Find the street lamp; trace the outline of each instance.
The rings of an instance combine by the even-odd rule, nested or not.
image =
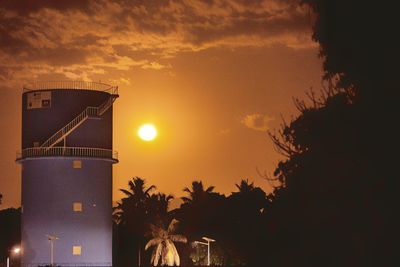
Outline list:
[[[20,253],[21,250],[20,247],[17,246],[15,247],[11,250],[10,249],[11,254],[12,254],[16,255]],[[7,258],[7,267],[11,266],[10,265],[10,255],[11,257],[10,253]]]
[[[207,247],[207,266],[210,266],[210,242],[215,242],[215,240],[207,237],[202,237],[203,240],[207,241],[207,243],[205,242],[198,241],[194,241],[195,244],[199,244],[206,245]]]
[[[54,264],[54,241],[60,239],[56,236],[50,235],[46,235],[47,239],[48,238],[50,245],[50,266],[53,266]]]

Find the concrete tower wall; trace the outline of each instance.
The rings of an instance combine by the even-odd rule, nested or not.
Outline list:
[[[39,159],[27,160],[23,161],[22,190],[22,202],[23,206],[22,223],[23,266],[36,266],[50,263],[50,243],[45,235],[51,235],[60,238],[54,242],[54,263],[63,266],[112,266],[112,222],[111,218],[112,210],[112,162],[103,160],[86,158],[41,158]],[[81,255],[73,255],[73,246],[81,246]],[[81,211],[74,211],[74,203],[81,203]],[[74,162],[81,161],[81,168],[74,168]]]
[[[41,148],[39,156],[31,154],[23,154],[18,161],[22,166],[22,266],[37,266],[50,264],[50,243],[46,235],[56,236],[58,239],[54,241],[54,265],[59,266],[112,266],[112,164],[117,161],[110,156],[97,156],[69,154],[46,154],[46,150]],[[89,106],[98,107],[110,98],[110,93],[90,90],[64,89],[62,90],[46,90],[25,92],[22,97],[23,106],[22,131],[22,148],[32,151],[32,147],[38,147],[51,136],[72,120]],[[83,147],[93,149],[112,149],[112,106],[102,116],[87,119],[66,138],[66,150],[70,147]],[[58,146],[65,146],[62,142]]]
[[[24,93],[22,97],[22,149],[33,147],[38,144],[42,144],[45,141],[52,135],[81,113],[88,106],[96,107],[100,105],[109,98],[110,93],[90,90],[62,89],[64,90],[52,90],[30,91]],[[92,147],[112,149],[112,107],[99,119],[92,119],[88,120],[75,130],[72,134],[67,137],[67,146],[72,147],[76,146],[87,147]]]

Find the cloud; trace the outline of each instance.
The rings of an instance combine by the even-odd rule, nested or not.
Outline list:
[[[194,52],[210,48],[225,47],[261,47],[279,44],[296,49],[312,47],[316,45],[311,40],[311,29],[306,8],[293,0],[207,0],[202,1],[188,0],[157,0],[153,1],[133,0],[100,0],[96,1],[78,0],[53,0],[23,1],[5,0],[0,3],[0,80],[34,78],[42,75],[45,70],[60,73],[65,70],[66,76],[90,79],[95,73],[106,72],[111,69],[120,70],[128,70],[134,68],[150,69],[155,71],[169,68],[168,59],[182,52]]]
[[[231,133],[231,130],[228,128],[223,129],[219,130],[218,135],[222,135],[223,136],[227,135]]]
[[[268,131],[269,127],[269,122],[274,120],[274,118],[267,115],[256,113],[252,114],[250,114],[243,117],[241,121],[242,124],[251,129],[259,131]]]

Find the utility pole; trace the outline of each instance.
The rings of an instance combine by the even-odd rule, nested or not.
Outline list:
[[[50,235],[46,235],[49,241],[50,245],[50,266],[54,266],[54,241],[60,239],[56,236]]]

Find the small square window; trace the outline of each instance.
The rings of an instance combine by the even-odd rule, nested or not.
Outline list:
[[[81,247],[82,246],[73,246],[72,250],[72,254],[75,255],[81,255],[82,250]]]
[[[73,167],[74,169],[78,169],[82,168],[82,161],[80,160],[74,160],[73,163]]]
[[[82,212],[82,203],[80,202],[74,202],[73,205],[73,211],[76,212]]]

